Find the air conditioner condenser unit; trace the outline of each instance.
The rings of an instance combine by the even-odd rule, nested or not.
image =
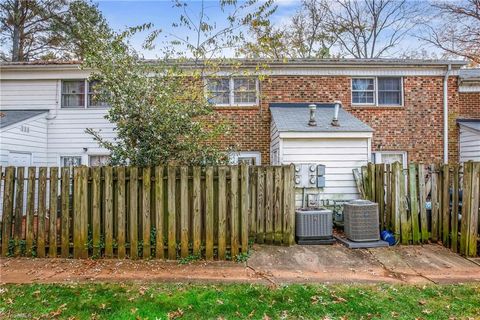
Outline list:
[[[305,208],[296,210],[296,236],[298,244],[331,244],[335,242],[333,235],[333,211],[323,208]]]

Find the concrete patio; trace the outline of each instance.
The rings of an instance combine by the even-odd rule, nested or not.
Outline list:
[[[243,263],[212,261],[214,262],[197,261],[184,265],[177,262],[169,262],[153,260],[143,261],[99,259],[95,260],[7,258],[0,259],[0,283],[47,283],[132,281],[151,282],[231,282],[264,283],[272,285],[287,283],[403,283],[416,284],[441,283],[480,282],[480,264],[473,259],[468,260],[439,245],[409,246],[369,249],[348,249],[340,245],[336,244],[331,246],[301,246],[283,247],[263,245],[255,245],[248,262]]]

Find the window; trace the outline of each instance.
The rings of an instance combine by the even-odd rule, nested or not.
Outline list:
[[[89,165],[92,166],[103,166],[108,165],[110,160],[110,156],[108,155],[92,155],[90,156],[89,157]]]
[[[378,78],[378,105],[402,105],[402,89],[401,78]]]
[[[369,105],[376,105],[401,106],[403,103],[403,98],[402,77],[377,77],[375,78],[352,78],[352,104]]]
[[[62,83],[62,87],[61,108],[80,108],[103,107],[107,107],[106,103],[100,100],[100,94],[99,82],[97,81],[88,82],[87,80],[63,80]]]
[[[381,151],[383,152],[378,152],[372,153],[373,162],[376,163],[380,163],[391,164],[395,162],[399,162],[404,166],[402,167],[406,167],[407,163],[407,153],[402,151]]]
[[[211,103],[218,106],[227,106],[256,105],[258,96],[258,83],[256,78],[242,77],[236,77],[232,78],[217,78],[207,79],[208,100]]]
[[[357,104],[375,104],[375,79],[371,78],[361,78],[359,79],[352,79],[352,103]]]
[[[261,156],[260,152],[256,151],[251,151],[247,152],[235,152],[230,154],[230,163],[233,164],[240,164],[245,163],[249,165],[261,165]]]
[[[62,107],[67,108],[74,108],[85,107],[85,81],[62,81]]]
[[[82,164],[82,160],[81,156],[61,156],[60,159],[60,165],[63,167],[68,167],[79,166]]]

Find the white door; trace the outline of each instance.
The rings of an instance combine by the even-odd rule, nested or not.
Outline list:
[[[9,155],[9,161],[8,159],[9,166],[26,167],[31,165],[31,161],[32,155],[29,153],[10,152]]]

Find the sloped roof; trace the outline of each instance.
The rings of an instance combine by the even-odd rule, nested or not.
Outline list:
[[[309,116],[309,112],[308,105],[312,103],[270,103],[270,109],[273,120],[279,132],[374,132],[372,128],[340,107],[338,118],[339,126],[332,126],[331,124],[334,114],[334,104],[316,103],[317,107],[315,115],[317,126],[308,126]]]
[[[458,124],[470,129],[474,130],[480,133],[480,119],[457,119],[457,122]]]
[[[48,112],[48,110],[3,110],[1,111],[0,112],[0,128],[5,128],[16,123],[23,121],[41,114]]]

